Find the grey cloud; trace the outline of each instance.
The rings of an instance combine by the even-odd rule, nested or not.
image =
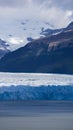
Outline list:
[[[27,1],[29,0],[0,0],[0,7],[4,7],[2,6],[7,7],[14,7],[23,6],[26,2]]]
[[[19,5],[19,7],[23,6],[27,3],[31,4],[30,3],[32,2],[35,3],[43,5],[41,4],[46,3],[47,3],[48,6],[56,6],[60,8],[66,9],[70,9],[73,10],[73,0],[0,0],[0,6],[14,7],[18,7]]]
[[[73,0],[52,0],[52,4],[54,4],[54,6],[57,6],[62,8],[65,9],[73,10]]]
[[[40,20],[41,18],[41,22],[43,20],[48,21],[56,27],[63,27],[69,23],[69,22],[73,20],[73,13],[72,15],[73,7],[72,9],[73,4],[73,0],[0,0],[0,7],[3,7],[1,8],[0,9],[0,17],[2,20],[3,21],[7,21],[5,20],[2,19],[7,19],[8,22],[9,19],[13,18],[11,19],[17,19],[15,18],[19,19],[23,18],[23,17],[27,19],[27,18],[31,19],[35,18]],[[5,7],[9,7],[10,8],[5,8]]]
[[[43,3],[47,3],[49,7],[50,6],[53,6],[58,7],[64,9],[66,9],[73,10],[73,0],[32,0],[41,4]]]

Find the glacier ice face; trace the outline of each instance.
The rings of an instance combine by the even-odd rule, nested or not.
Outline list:
[[[46,86],[48,87],[44,86],[37,87],[21,86],[13,86],[9,87],[10,88],[6,87],[0,88],[0,100],[73,100],[73,86]]]
[[[23,73],[0,73],[0,100],[73,100],[73,77],[72,75],[68,75],[52,74],[33,74],[29,73],[31,74],[25,73],[27,74]]]

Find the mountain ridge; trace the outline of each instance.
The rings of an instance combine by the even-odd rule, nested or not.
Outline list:
[[[38,40],[34,40],[23,47],[13,52],[11,52],[7,54],[1,59],[0,64],[0,71],[7,72],[32,72],[37,73],[35,72],[41,73],[39,72],[46,73],[60,73],[69,74],[73,74],[73,28],[66,27],[62,32],[55,35],[52,35],[37,39]]]

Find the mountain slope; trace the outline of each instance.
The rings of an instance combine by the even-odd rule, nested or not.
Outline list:
[[[56,35],[46,36],[48,37],[38,39],[33,41],[29,43],[25,46],[13,52],[8,53],[0,62],[0,71],[11,72],[39,72],[56,73],[60,73],[73,74],[73,29],[69,29],[71,30],[66,30]]]

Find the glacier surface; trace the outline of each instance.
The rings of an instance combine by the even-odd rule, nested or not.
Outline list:
[[[73,100],[73,75],[69,75],[53,74],[43,74],[39,73],[41,74],[25,73],[0,73],[0,100]]]

